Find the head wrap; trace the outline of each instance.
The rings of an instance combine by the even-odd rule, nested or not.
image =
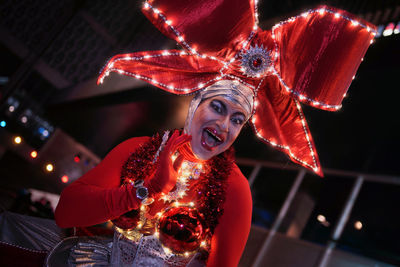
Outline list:
[[[184,50],[148,51],[118,55],[112,58],[103,69],[98,79],[99,84],[111,72],[117,72],[140,79],[169,92],[180,95],[200,91],[222,80],[235,80],[253,91],[255,101],[250,122],[255,133],[262,141],[285,153],[292,161],[323,175],[311,134],[308,128],[300,103],[308,104],[321,109],[333,111],[340,109],[343,98],[368,47],[376,34],[376,27],[343,10],[325,6],[321,6],[276,24],[271,30],[263,30],[258,27],[256,0],[200,0],[196,1],[178,0],[154,0],[145,2],[143,6],[143,13],[163,34],[179,43]]]
[[[242,107],[245,112],[246,121],[249,119],[252,113],[254,104],[254,95],[253,91],[249,88],[241,84],[237,81],[227,80],[221,80],[206,88],[198,92],[191,101],[189,108],[187,117],[185,123],[185,132],[188,132],[195,112],[202,101],[217,96],[221,96],[234,103]]]

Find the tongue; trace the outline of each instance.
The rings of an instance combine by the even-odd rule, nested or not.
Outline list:
[[[217,146],[219,143],[212,135],[205,130],[204,129],[203,134],[204,140],[208,146],[213,147]]]

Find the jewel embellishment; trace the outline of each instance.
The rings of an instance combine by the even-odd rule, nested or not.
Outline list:
[[[175,201],[184,197],[189,189],[190,180],[197,180],[204,171],[202,164],[192,162],[184,160],[178,172],[177,182],[176,183],[175,190],[161,195],[161,199],[165,202],[170,202]],[[175,158],[178,156],[174,154]]]
[[[241,58],[242,65],[241,63],[243,73],[249,77],[260,77],[264,75],[268,71],[272,64],[271,55],[271,51],[265,50],[263,46],[258,47],[258,44],[254,47],[250,46],[250,48],[245,52],[241,54],[242,60]]]

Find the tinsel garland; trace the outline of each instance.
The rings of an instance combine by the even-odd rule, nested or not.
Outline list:
[[[205,162],[206,170],[197,181],[193,181],[189,188],[198,193],[194,198],[198,210],[202,215],[204,219],[203,223],[206,230],[206,239],[210,241],[219,220],[223,213],[223,205],[225,201],[225,195],[227,184],[227,179],[231,171],[234,161],[234,151],[232,147],[222,153]],[[139,179],[147,179],[155,169],[157,163],[153,164],[154,157],[162,142],[162,137],[157,133],[147,142],[142,145],[135,151],[131,154],[123,166],[121,173],[121,186]],[[139,214],[138,210],[133,210],[112,221],[120,227],[124,228],[121,222],[124,223],[130,219],[134,220]],[[207,260],[211,242],[207,242],[208,246],[199,251],[203,260]]]

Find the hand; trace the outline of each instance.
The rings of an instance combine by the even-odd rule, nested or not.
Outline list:
[[[177,158],[174,163],[172,163],[171,156],[175,153],[177,149],[191,140],[191,136],[186,134],[180,135],[179,131],[175,130],[174,132],[167,142],[165,146],[159,155],[159,157],[156,163],[157,164],[155,172],[153,177],[149,181],[147,186],[150,193],[167,193],[172,190],[176,183],[177,177],[177,169],[180,165],[183,159],[182,156]]]

